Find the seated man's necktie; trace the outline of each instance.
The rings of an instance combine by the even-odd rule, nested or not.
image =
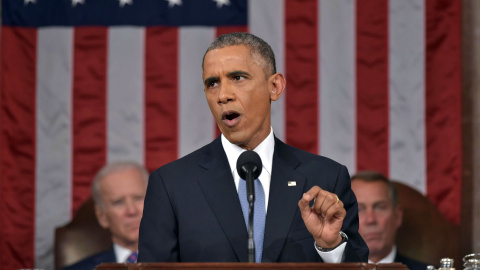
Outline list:
[[[129,263],[135,263],[137,262],[138,254],[137,252],[132,252],[128,258],[127,258],[126,262]]]

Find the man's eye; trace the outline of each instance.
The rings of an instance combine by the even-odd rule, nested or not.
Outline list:
[[[208,89],[209,88],[210,88],[214,87],[218,85],[218,82],[214,81],[210,82],[207,84]]]
[[[114,201],[111,203],[115,206],[117,206],[122,205],[123,201],[121,200],[116,200],[118,201]]]
[[[236,75],[238,76],[234,76],[234,80],[238,81],[244,79],[244,76]]]

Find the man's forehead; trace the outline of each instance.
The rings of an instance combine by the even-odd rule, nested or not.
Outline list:
[[[209,51],[205,56],[204,61],[204,65],[211,61],[217,61],[220,59],[235,60],[240,62],[252,60],[252,56],[249,49],[245,46],[240,45],[237,45],[233,46],[229,46],[221,48],[214,49]]]
[[[375,198],[373,197],[363,197],[361,198],[357,198],[357,203],[360,205],[370,205],[383,204],[383,203],[387,204],[390,202],[388,198],[386,197]]]
[[[351,181],[352,185],[356,185],[360,187],[367,186],[379,186],[386,187],[388,190],[388,184],[385,182],[381,180],[366,180],[359,178],[355,179],[354,179]]]
[[[352,188],[357,194],[356,193],[357,200],[359,196],[368,198],[373,199],[373,197],[380,197],[377,195],[384,195],[383,197],[389,198],[390,196],[390,192],[388,184],[382,181],[367,181],[359,179],[356,179],[352,181]],[[363,192],[360,193],[360,188]]]
[[[211,73],[211,72],[215,73],[220,71],[223,72],[230,72],[241,71],[248,72],[248,68],[249,69],[254,66],[257,66],[262,69],[263,72],[265,72],[266,63],[261,56],[257,53],[252,54],[252,53],[249,47],[242,45],[235,45],[214,49],[209,51],[205,56],[203,66],[203,76],[205,77],[215,76],[215,74],[206,74],[206,72]],[[222,61],[226,66],[220,66],[217,61]],[[227,70],[222,69],[227,67]]]

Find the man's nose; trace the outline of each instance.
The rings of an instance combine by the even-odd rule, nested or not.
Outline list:
[[[375,214],[373,210],[369,209],[370,210],[366,210],[364,214],[364,219],[367,224],[377,223],[376,222],[376,218]]]
[[[135,214],[139,213],[139,208],[136,203],[132,201],[128,201],[130,202],[127,202],[126,207],[127,213],[131,215],[135,215]]]
[[[221,104],[225,104],[235,99],[235,95],[233,87],[227,82],[225,83],[221,83],[220,88],[218,95],[218,103]]]

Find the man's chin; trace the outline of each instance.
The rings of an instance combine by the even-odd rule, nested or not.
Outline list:
[[[130,246],[132,245],[136,245],[138,244],[138,240],[139,240],[137,236],[129,236],[128,239],[126,238],[122,241],[125,243]]]
[[[364,239],[366,243],[369,248],[369,249],[376,250],[381,250],[383,248],[384,244],[379,240],[378,239],[374,240],[370,239],[371,240],[366,240]]]
[[[245,143],[242,136],[241,136],[240,132],[233,130],[227,130],[226,132],[222,132],[222,133],[229,142],[236,145],[240,146],[244,144],[246,144]]]

